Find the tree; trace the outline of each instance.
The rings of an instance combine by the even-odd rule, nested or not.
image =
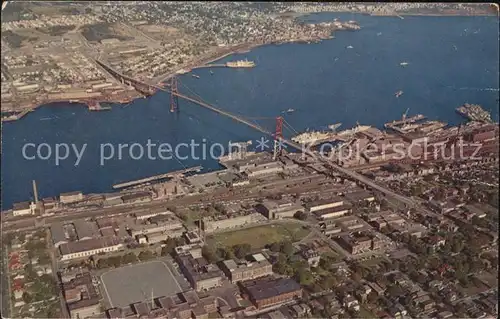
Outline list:
[[[100,259],[99,259],[97,263],[97,267],[101,269],[106,268],[110,266],[107,259],[106,258],[102,258]]]
[[[166,240],[164,248],[163,246],[162,248],[161,255],[164,256],[168,255],[173,253],[177,245],[175,239],[170,237]]]
[[[38,263],[41,265],[45,265],[50,264],[51,260],[50,257],[47,252],[44,251],[44,252],[39,255],[38,258]]]
[[[138,256],[139,260],[144,261],[149,260],[153,258],[154,258],[154,254],[150,250],[147,250],[140,252]]]
[[[312,283],[314,279],[314,278],[312,274],[309,270],[305,269],[300,269],[295,272],[295,280],[299,282],[302,285],[308,285]]]
[[[375,304],[378,299],[378,296],[376,292],[372,291],[367,295],[367,302],[370,304]]]
[[[134,253],[130,252],[122,256],[121,261],[123,264],[127,264],[132,263],[137,261],[137,257]]]
[[[359,281],[360,283],[362,279],[362,275],[357,272],[353,272],[351,278],[352,276],[352,278],[354,281],[359,283]]]
[[[210,263],[214,263],[217,262],[218,259],[216,254],[213,249],[210,246],[206,245],[202,247],[202,254],[205,259]]]
[[[233,250],[236,257],[241,259],[242,258],[243,258],[251,252],[251,245],[247,243],[243,243],[245,244],[240,244],[233,246]]]
[[[292,243],[289,241],[283,241],[280,248],[280,252],[281,252],[288,256],[292,255],[294,250]]]
[[[33,299],[32,295],[27,292],[24,292],[22,295],[22,299],[26,304],[30,304],[33,300]]]
[[[307,218],[307,214],[305,212],[301,211],[297,211],[294,215],[294,218],[301,220],[306,220]]]
[[[279,252],[281,247],[280,243],[276,242],[272,243],[269,247],[269,249],[273,252]]]

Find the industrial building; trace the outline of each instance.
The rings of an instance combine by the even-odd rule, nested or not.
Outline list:
[[[66,233],[63,226],[64,226],[63,223],[53,223],[50,228],[52,241],[54,246],[57,248],[61,245],[68,242],[67,234]]]
[[[314,214],[318,219],[323,220],[340,217],[349,214],[351,211],[352,206],[349,204],[345,204],[343,205],[337,206],[314,211]]]
[[[300,285],[292,279],[288,278],[280,278],[276,279],[271,277],[267,277],[259,279],[244,282],[240,282],[239,284],[244,295],[248,296],[248,298],[258,309],[277,305],[302,297],[302,289]]]
[[[79,219],[81,220],[75,220],[73,223],[76,233],[77,237],[78,235],[78,240],[82,240],[94,238],[100,236],[99,230],[96,223],[91,221],[87,221],[83,219]]]
[[[272,219],[293,218],[297,212],[304,212],[304,207],[300,203],[294,202],[290,200],[265,200],[262,204],[257,205],[256,209],[262,214],[271,220]]]
[[[356,203],[364,201],[371,202],[375,200],[375,196],[373,194],[369,192],[364,190],[363,190],[352,192],[345,194],[345,198],[352,203]]]
[[[222,272],[217,266],[208,263],[201,255],[195,254],[193,255],[190,251],[179,253],[176,248],[177,255],[176,253],[175,259],[178,264],[181,271],[195,290],[198,291],[208,290],[222,285]]]
[[[19,203],[14,203],[13,206],[13,216],[21,216],[34,215],[36,210],[36,204],[34,203],[26,202],[23,202]]]
[[[266,258],[261,254],[256,254],[252,256],[253,260],[252,262],[245,261],[237,263],[233,260],[226,260],[221,263],[221,269],[231,281],[232,283],[236,283],[240,281],[244,281],[266,276],[273,274],[272,266]]]
[[[309,212],[313,213],[313,212],[321,210],[340,206],[344,204],[344,199],[340,197],[336,196],[335,197],[328,199],[324,199],[311,202],[306,204],[306,206]]]
[[[75,192],[61,193],[59,197],[59,201],[64,204],[67,204],[77,202],[83,200],[83,193],[80,191],[73,191]]]
[[[201,223],[203,231],[208,233],[220,230],[234,228],[243,226],[243,225],[255,223],[266,220],[266,218],[259,213],[253,209],[248,210],[242,210],[238,212],[231,214],[225,214],[203,218]]]
[[[135,237],[139,235],[146,235],[156,233],[168,232],[176,233],[179,231],[183,230],[183,226],[182,222],[178,218],[171,214],[162,214],[151,217],[144,221],[139,219],[133,224],[129,226],[129,231],[131,236]]]
[[[73,242],[63,243],[59,245],[60,259],[63,261],[80,258],[87,258],[95,254],[117,251],[123,248],[123,245],[117,237],[113,236],[109,236],[107,237],[102,237],[83,240]]]

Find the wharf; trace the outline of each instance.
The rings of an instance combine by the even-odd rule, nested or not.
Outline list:
[[[202,170],[204,168],[201,166],[197,166],[195,167],[189,168],[182,170],[157,175],[137,180],[131,181],[126,182],[113,185],[113,189],[118,189],[130,187],[139,185],[163,179],[170,178],[174,177],[174,176],[192,172],[198,172]]]
[[[29,109],[28,109],[11,115],[6,116],[2,116],[1,121],[2,122],[4,122],[15,121],[20,119],[33,110]]]

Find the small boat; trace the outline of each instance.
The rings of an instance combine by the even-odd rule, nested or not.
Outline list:
[[[211,71],[209,71],[211,75],[215,74],[212,72],[214,71],[209,70]]]
[[[409,63],[407,62],[402,62],[401,61],[400,66],[404,66],[402,67],[409,65]]]
[[[200,77],[201,76],[195,75],[197,74],[192,74],[192,77],[199,79]]]
[[[293,108],[290,108],[285,112],[290,113],[291,113],[295,111]]]
[[[378,36],[382,35],[382,32],[378,32],[377,35]]]
[[[349,49],[352,49],[353,47],[350,45],[345,48]]]
[[[403,91],[401,90],[395,93],[395,97],[398,98],[403,94]]]

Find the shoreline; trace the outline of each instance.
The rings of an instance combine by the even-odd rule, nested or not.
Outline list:
[[[189,73],[194,68],[206,65],[234,54],[238,54],[247,53],[256,48],[267,45],[275,45],[289,43],[315,43],[324,40],[334,39],[331,35],[327,37],[311,37],[307,39],[297,39],[281,42],[275,41],[260,43],[253,43],[239,44],[229,48],[227,52],[221,52],[221,54],[214,57],[212,56],[192,62],[187,65],[184,65],[176,70],[152,79],[151,83],[163,83],[176,75],[180,75],[178,72],[185,69]],[[14,122],[20,120],[28,114],[35,111],[40,107],[47,106],[54,103],[81,104],[87,104],[88,100],[84,99],[85,100],[50,100],[44,101],[33,106],[28,106],[19,111],[5,111],[6,113],[11,112],[16,114],[6,117],[1,117],[1,122],[4,123]],[[134,90],[133,92],[123,93],[103,95],[101,98],[96,98],[95,101],[102,103],[117,103],[123,105],[127,105],[144,96],[140,93]],[[87,107],[90,112],[96,112],[103,111],[105,110],[92,110]],[[338,30],[342,31],[346,30]]]
[[[334,38],[333,33],[336,31],[351,31],[347,29],[338,29],[331,31],[329,36],[313,36],[306,38],[281,41],[276,40],[267,42],[238,44],[231,47],[217,49],[207,57],[201,57],[191,62],[179,66],[170,72],[151,79],[151,84],[157,84],[164,83],[174,76],[184,74],[178,72],[184,70],[188,73],[195,68],[205,66],[231,55],[236,54],[248,53],[252,50],[262,46],[271,45],[278,45],[292,43],[316,43]],[[461,16],[465,17],[492,16],[497,16],[497,14],[490,12],[476,12],[469,14],[461,12],[423,13],[397,12],[377,13],[369,12],[337,11],[318,11],[316,12],[291,12],[279,14],[282,16],[290,15],[294,18],[302,17],[314,14],[327,13],[346,13],[367,15],[377,17],[397,17],[401,19],[405,16]],[[72,103],[87,104],[88,99],[80,100],[47,100],[40,103],[28,103],[18,111],[14,110],[6,110],[5,113],[15,113],[14,115],[2,117],[1,123],[13,122],[21,119],[29,113],[34,111],[38,108],[44,106],[54,103]],[[100,97],[94,100],[100,103],[115,103],[123,105],[127,105],[140,98],[145,97],[140,92],[117,90],[115,94],[111,93],[104,94]],[[97,112],[102,110],[88,110],[92,112]]]

